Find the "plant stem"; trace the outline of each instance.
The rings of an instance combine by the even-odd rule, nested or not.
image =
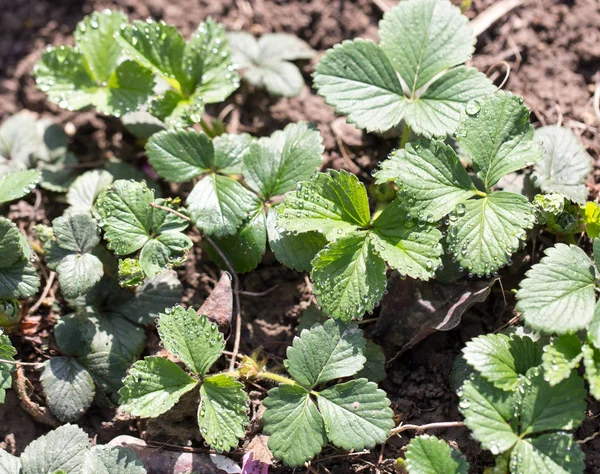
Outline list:
[[[166,206],[160,205],[153,202],[149,204],[151,207],[163,210],[171,213],[187,221],[187,222],[191,222],[191,219],[183,214],[177,211]]]
[[[400,149],[404,149],[406,145],[409,140],[411,132],[410,126],[405,122],[400,142],[399,143],[399,147]]]
[[[483,197],[487,197],[487,193],[484,192],[477,189],[476,189],[472,191],[474,192],[474,193],[479,196]]]
[[[200,123],[199,123],[203,130],[210,138],[214,138],[216,134],[215,133],[214,129],[203,119],[201,119]]]
[[[290,378],[281,375],[276,373],[265,371],[260,371],[252,376],[258,379],[269,380],[282,384],[287,384],[296,386],[300,386],[297,382]],[[241,376],[240,371],[234,371],[230,370],[224,374],[234,378],[240,378]]]
[[[453,422],[441,422],[433,423],[422,425],[402,424],[392,430],[389,437],[395,436],[404,431],[412,430],[419,431],[424,431],[430,429],[435,429],[457,427],[464,427],[465,423],[461,421],[457,421]]]
[[[19,366],[29,366],[33,367],[38,368],[42,367],[45,364],[41,363],[32,363],[19,361],[15,361],[0,359],[0,364],[5,364]]]

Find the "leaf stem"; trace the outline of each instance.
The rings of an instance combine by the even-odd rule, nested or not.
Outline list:
[[[487,197],[487,193],[484,192],[477,189],[474,189],[473,192],[477,195],[481,197]]]
[[[187,216],[167,206],[161,205],[153,202],[149,204],[151,207],[163,210],[171,213],[187,221],[187,222],[191,222],[191,219]]]
[[[292,379],[273,372],[265,371],[261,371],[251,376],[257,379],[270,380],[276,382],[280,384],[286,384],[296,386],[302,386]],[[234,378],[242,378],[240,371],[234,371],[230,370],[224,374]]]
[[[411,132],[411,129],[409,125],[408,125],[405,120],[403,130],[401,138],[399,143],[399,147],[400,149],[404,149],[409,140]]]
[[[211,126],[209,126],[207,122],[202,118],[199,123],[203,130],[211,139],[215,137],[216,135],[215,131],[214,130]]]
[[[420,432],[431,429],[436,429],[456,427],[462,427],[466,426],[464,422],[460,421],[456,421],[454,422],[439,422],[422,425],[402,424],[392,430],[389,437],[395,436],[404,431],[413,430]]]
[[[15,361],[0,359],[0,364],[5,364],[19,366],[29,366],[37,368],[40,368],[45,364],[41,363],[34,363],[18,361]]]

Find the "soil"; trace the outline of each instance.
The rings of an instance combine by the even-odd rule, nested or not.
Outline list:
[[[107,8],[121,9],[132,18],[153,17],[174,25],[187,37],[202,19],[210,15],[231,29],[261,33],[274,31],[293,33],[321,52],[339,42],[361,36],[377,40],[377,25],[389,0],[145,0],[0,0],[0,121],[21,109],[29,109],[65,124],[72,122],[75,130],[72,149],[82,161],[99,161],[114,155],[134,162],[143,154],[118,120],[99,116],[91,112],[70,113],[56,108],[35,86],[30,72],[46,44],[72,44],[72,31],[79,20],[90,11]],[[508,66],[511,70],[503,88],[525,97],[535,126],[559,123],[571,128],[582,140],[594,160],[595,170],[588,183],[594,199],[600,188],[600,117],[593,104],[594,89],[600,86],[600,3],[596,0],[529,0],[495,23],[479,37],[472,64],[503,83]],[[436,333],[399,356],[396,346],[386,346],[389,363],[387,381],[383,382],[399,421],[415,424],[461,420],[450,378],[452,362],[466,341],[476,335],[497,330],[514,316],[511,291],[528,262],[526,257],[503,275],[503,287],[495,286],[486,302],[473,305],[454,330]],[[256,135],[267,135],[293,121],[304,120],[316,123],[325,139],[325,167],[346,168],[368,181],[372,170],[391,150],[395,142],[361,133],[338,118],[309,85],[315,61],[301,64],[307,85],[298,98],[277,99],[252,89],[235,93],[228,102],[208,110],[213,116],[222,116],[232,131],[248,131]],[[264,297],[242,296],[242,351],[248,353],[261,346],[273,364],[280,363],[295,332],[298,314],[310,304],[311,294],[305,276],[282,267],[268,254],[258,269],[242,277],[241,286],[247,292],[263,292],[277,286]],[[145,432],[150,439],[186,446],[189,440],[201,448],[183,414],[170,432],[116,416],[114,411],[93,408],[81,421],[81,426],[103,443],[118,435]],[[313,464],[313,471],[337,473],[394,472],[393,462],[413,435],[410,431],[389,441],[385,448],[366,455],[344,456],[328,447]],[[22,410],[13,392],[0,407],[0,446],[18,454],[32,440],[50,428],[35,421]],[[184,303],[201,305],[220,273],[197,246],[179,275],[185,286]],[[37,360],[50,353],[54,309],[43,306],[37,315],[26,320],[27,333],[14,339],[24,360]],[[49,196],[40,193],[10,208],[10,216],[29,234],[36,223],[48,222],[62,212],[62,208],[50,205]],[[465,428],[431,431],[461,448],[471,463],[473,472],[480,472],[493,461],[470,437]],[[580,441],[600,431],[600,406],[590,400],[587,419],[574,436]],[[600,472],[600,437],[583,444],[588,472]],[[466,15],[473,18],[493,4],[494,0],[474,0]],[[35,382],[35,373],[27,370],[27,375]],[[242,449],[231,457],[239,461]],[[150,345],[156,345],[156,337],[150,337]],[[34,401],[44,402],[34,393]],[[370,333],[370,324],[363,326]]]

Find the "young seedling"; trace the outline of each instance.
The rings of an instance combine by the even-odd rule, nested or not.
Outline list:
[[[442,137],[454,133],[468,102],[482,97],[494,91],[492,82],[476,69],[462,65],[471,57],[474,50],[475,38],[466,18],[449,0],[404,0],[385,14],[379,25],[380,45],[369,40],[359,39],[344,42],[329,50],[317,65],[314,76],[314,83],[319,94],[341,114],[348,115],[348,122],[369,131],[387,131],[404,121],[406,128],[426,137]]]
[[[393,200],[378,216],[371,216],[366,189],[357,177],[343,170],[339,172],[331,170],[327,173],[317,173],[307,182],[299,182],[297,191],[288,194],[278,210],[277,223],[281,230],[298,236],[300,241],[306,232],[316,232],[327,238],[328,244],[316,254],[311,263],[311,276],[317,301],[327,315],[347,321],[354,317],[359,318],[366,312],[371,310],[381,299],[386,288],[386,263],[403,275],[426,280],[433,277],[441,263],[442,247],[439,242],[443,234],[434,225],[412,219],[404,208],[400,199]]]
[[[228,32],[227,37],[232,53],[232,59],[243,75],[244,80],[257,87],[264,87],[271,94],[277,96],[294,97],[299,95],[304,85],[304,81],[301,71],[291,61],[312,59],[316,53],[308,44],[295,36],[283,33],[276,33],[266,34],[257,39],[251,34],[244,32]]]
[[[398,471],[403,473],[402,469],[406,470],[408,474],[467,474],[469,465],[464,457],[458,450],[451,447],[444,441],[434,436],[428,435],[421,435],[411,440],[406,449],[405,460],[400,458],[397,461]]]
[[[93,106],[102,114],[119,116],[131,110],[135,110],[147,100],[153,90],[154,80],[151,71],[136,61],[123,60],[122,49],[115,37],[128,20],[123,13],[106,10],[102,13],[94,12],[83,19],[77,26],[75,32],[76,47],[66,46],[50,47],[42,54],[42,58],[36,65],[34,73],[38,87],[47,94],[50,101],[65,109],[78,110]]]
[[[146,474],[146,470],[134,450],[116,446],[100,445],[91,446],[88,436],[82,429],[74,425],[66,424],[31,442],[19,457],[14,456],[0,449],[0,471],[10,474],[35,474],[50,473],[54,474],[85,473]]]
[[[97,199],[95,207],[100,218],[100,225],[104,230],[109,249],[119,256],[125,256],[138,252],[139,266],[147,277],[152,278],[159,273],[184,263],[188,250],[192,247],[192,241],[183,232],[189,224],[186,220],[164,209],[152,207],[152,204],[176,210],[178,202],[154,198],[154,192],[143,182],[136,182],[132,180],[117,180],[111,185],[103,189]],[[129,268],[123,267],[127,278],[130,276]]]
[[[494,191],[493,187],[506,174],[536,163],[543,156],[539,144],[533,140],[533,129],[529,122],[529,112],[522,102],[522,98],[499,92],[469,103],[457,132],[457,139],[462,148],[471,157],[476,180],[472,179],[464,168],[454,150],[439,140],[420,140],[394,152],[375,175],[378,184],[394,180],[398,186],[403,206],[411,217],[433,223],[443,220],[448,227],[446,242],[449,251],[460,266],[479,276],[488,275],[510,262],[511,256],[526,238],[526,229],[532,228],[535,222],[534,208],[523,195],[504,191]]]
[[[498,334],[489,334],[473,339],[462,351],[467,365],[462,376],[464,382],[458,393],[460,398],[459,409],[465,418],[465,423],[477,440],[496,457],[496,468],[498,472],[537,474],[541,472],[556,473],[584,473],[584,454],[569,432],[577,428],[585,418],[586,394],[583,379],[574,372],[559,383],[552,385],[548,382],[541,367],[542,349],[539,343],[526,336]]]
[[[184,127],[190,124],[201,122],[205,105],[223,101],[239,86],[239,76],[233,66],[224,27],[210,18],[200,24],[188,43],[175,28],[164,23],[151,20],[135,21],[121,30],[117,38],[124,50],[140,63],[147,67],[161,80],[166,83],[168,90],[155,96],[150,105],[150,112],[171,127]]]
[[[121,408],[134,416],[149,417],[156,417],[170,410],[184,394],[199,387],[200,399],[198,413],[198,423],[200,431],[206,442],[219,452],[230,450],[238,445],[239,439],[244,437],[246,426],[248,422],[247,409],[248,398],[241,383],[226,374],[207,375],[208,371],[220,357],[225,346],[224,338],[215,324],[210,322],[206,316],[197,314],[192,307],[186,310],[182,307],[176,306],[159,315],[158,324],[158,331],[165,348],[174,356],[180,359],[192,375],[188,374],[175,363],[167,359],[154,356],[134,363],[124,381],[124,387],[119,391]]]
[[[222,135],[210,140],[207,135],[191,131],[161,132],[152,136],[146,147],[150,163],[158,174],[168,181],[179,182],[200,178],[187,198],[186,204],[192,221],[196,227],[213,238],[239,272],[251,271],[260,263],[268,240],[277,258],[295,268],[306,267],[306,259],[310,260],[324,244],[323,239],[315,236],[307,243],[299,243],[293,237],[279,233],[273,224],[271,211],[267,216],[265,208],[272,206],[272,199],[295,188],[298,179],[308,179],[321,164],[323,148],[320,134],[305,123],[289,124],[283,131],[276,131],[269,137],[254,139],[248,135]],[[245,185],[235,178],[238,174],[243,176]]]
[[[20,233],[15,223],[4,217],[0,217],[0,254],[3,258],[0,258],[0,299],[6,299],[11,298],[20,299],[24,299],[33,295],[39,290],[40,282],[36,270],[31,261],[34,257],[32,250],[24,235]]]

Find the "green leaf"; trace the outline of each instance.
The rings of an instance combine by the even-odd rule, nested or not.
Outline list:
[[[4,450],[0,450],[0,474],[21,474],[21,463],[19,458],[10,454]]]
[[[152,135],[146,145],[146,149],[150,163],[159,176],[171,182],[182,182],[187,181],[209,171],[214,165],[214,152],[213,143],[205,134],[190,130],[180,130],[176,131],[164,131]]]
[[[146,417],[156,417],[166,412],[174,406],[184,394],[196,387],[198,381],[188,375],[174,363],[169,360],[158,357],[147,357],[143,360],[134,363],[124,381],[124,385],[119,391],[121,409],[135,416]]]
[[[268,447],[276,458],[283,461],[287,466],[300,466],[315,456],[328,443],[323,419],[315,404],[311,399],[309,393],[302,388],[290,385],[283,384],[278,387],[270,390],[267,397],[263,403],[266,408],[263,418],[264,422],[264,432],[269,436]]]
[[[287,359],[285,363],[287,370],[295,380],[306,387],[310,387],[336,379],[353,375],[363,368],[366,358],[362,355],[365,344],[362,332],[356,324],[345,325],[329,318],[323,325],[317,323],[309,330],[304,330],[299,337],[295,337],[292,344],[287,350]]]
[[[40,180],[41,176],[38,170],[25,170],[11,173],[0,176],[0,204],[6,203],[20,198],[32,191]]]
[[[147,472],[137,454],[133,450],[119,446],[100,445],[96,445],[89,450],[85,455],[81,469],[81,473],[116,474],[146,474]]]
[[[23,258],[24,254],[21,241],[22,237],[16,225],[10,220],[4,217],[0,217],[0,254],[2,254],[4,258],[0,261],[0,268],[4,268],[9,267]]]
[[[521,281],[520,288],[516,294],[518,301],[516,308],[522,313],[526,324],[539,331],[562,334],[586,328],[592,319],[594,313],[595,299],[595,271],[592,263],[583,250],[573,245],[559,244],[545,250],[545,256],[526,273],[526,278]]]
[[[135,111],[133,112],[129,112],[121,117],[121,121],[129,133],[140,139],[147,140],[154,134],[166,129],[165,125],[162,121],[155,117],[147,111]]]
[[[408,143],[405,149],[396,150],[389,159],[383,162],[381,169],[375,176],[378,184],[393,180],[397,183],[404,200],[408,205],[409,212],[415,217],[432,222],[436,222],[454,210],[458,204],[462,203],[476,194],[476,190],[471,179],[453,149],[440,141],[421,140],[415,143]]]
[[[555,430],[573,430],[579,426],[585,417],[586,401],[585,403],[586,392],[583,380],[578,374],[573,373],[565,380],[554,386],[550,386],[545,380],[543,371],[539,368],[533,368],[528,376],[528,380],[525,384],[520,407],[520,435],[525,435]]]
[[[186,202],[192,219],[197,228],[209,235],[219,237],[224,237],[235,233],[247,219],[249,214],[258,206],[258,200],[256,196],[245,188],[238,182],[231,178],[213,173],[206,176],[197,183],[188,197]]]
[[[244,156],[249,152],[250,146],[253,142],[254,138],[248,134],[223,134],[213,138],[212,142],[214,147],[214,166],[219,172],[226,175],[237,174],[242,174],[243,170],[243,164]]]
[[[35,115],[28,111],[22,111],[3,121],[0,127],[0,174],[4,174],[29,168],[34,165],[36,146],[39,140],[37,132],[36,119]]]
[[[146,339],[144,329],[123,318],[119,315],[108,311],[103,313],[96,308],[88,306],[82,313],[86,319],[94,325],[92,333],[89,337],[89,348],[90,352],[104,352],[106,351],[117,354],[127,359],[132,362],[140,356],[145,346]]]
[[[49,267],[57,272],[61,290],[66,298],[73,299],[86,293],[99,282],[104,273],[103,265],[99,258],[91,253],[100,241],[100,231],[95,221],[88,212],[66,214],[53,220],[53,227],[56,240],[49,241],[45,246],[46,258]]]
[[[583,356],[581,340],[574,334],[563,334],[552,340],[552,342],[544,347],[544,351],[542,356],[544,373],[545,380],[552,386],[557,384],[566,379],[579,364]]]
[[[370,340],[367,340],[363,353],[366,359],[364,366],[356,375],[357,378],[365,378],[372,382],[378,383],[386,379],[387,375],[385,365],[386,361],[385,356],[380,346]]]
[[[120,30],[121,25],[127,21],[126,16],[120,12],[112,12],[108,10],[104,12],[94,12],[87,16],[78,24],[74,34],[78,49],[82,52],[92,77],[99,82],[108,82],[112,73],[116,68],[121,56],[121,48],[114,38],[115,34]]]
[[[318,400],[319,408],[323,416],[328,438],[337,446],[347,450],[372,449],[377,444],[385,442],[394,426],[393,412],[389,406],[390,402],[383,391],[378,389],[376,384],[365,379],[359,379],[336,385],[319,393]]]
[[[89,440],[87,434],[79,427],[68,424],[62,426],[35,440],[28,445],[21,456],[22,474],[48,474],[61,470],[68,473],[78,471],[82,465],[85,454],[89,447]]]
[[[323,308],[324,313],[343,321],[348,321],[354,317],[361,318],[364,312],[369,311],[380,301],[386,288],[386,268],[385,261],[376,253],[374,243],[365,232],[353,232],[329,244],[321,251],[317,255],[312,262],[313,268],[310,276],[314,283],[314,291],[318,302]]]
[[[69,212],[90,212],[101,190],[112,183],[114,178],[107,170],[90,170],[77,177],[69,187],[66,197],[67,201],[70,205]]]
[[[218,374],[205,379],[200,389],[200,403],[198,413],[198,422],[202,436],[208,444],[220,452],[228,451],[238,446],[239,440],[245,437],[245,428],[248,423],[247,407],[248,397],[244,390],[244,385],[224,374]]]
[[[571,200],[580,204],[585,203],[588,193],[588,189],[584,183],[588,175],[592,170],[591,159],[578,138],[573,132],[566,128],[554,125],[537,128],[535,132],[535,139],[541,143],[544,151],[544,158],[535,165],[533,176],[534,183],[546,193],[559,193]]]
[[[411,0],[400,3],[384,15],[384,19],[380,23],[380,31],[381,45],[410,91],[410,97],[414,97],[416,91],[425,85],[441,72],[451,67],[466,62],[474,51],[475,38],[466,17],[462,15],[459,9],[446,0]]]
[[[588,345],[584,345],[582,349],[583,359],[585,370],[585,375],[588,381],[590,394],[597,400],[600,400],[600,352],[599,350]]]
[[[408,102],[405,97],[399,80],[390,60],[381,47],[368,40],[358,39],[352,41],[347,40],[327,51],[315,68],[314,85],[320,95],[324,97],[327,104],[335,107],[336,113],[348,115],[348,121],[368,131],[387,131],[399,123],[405,114]]]
[[[492,82],[482,73],[471,67],[459,66],[445,73],[426,88],[420,96],[408,103],[405,115],[405,120],[413,132],[427,137],[451,135],[455,132],[465,111],[469,110],[469,106],[489,94],[493,93],[496,89]]]
[[[460,397],[459,409],[465,419],[466,426],[472,431],[473,438],[480,442],[484,449],[488,449],[495,455],[505,452],[518,442],[519,438],[516,432],[517,422],[515,408],[519,402],[518,393],[506,391],[495,387],[481,377],[475,377],[466,381],[462,387]]]
[[[553,474],[566,474],[583,473],[585,468],[583,452],[570,433],[559,432],[557,433],[545,434],[535,438],[522,439],[517,444],[511,454],[509,465],[512,473],[532,474],[544,473]]]
[[[394,269],[398,270],[401,275],[407,275],[411,277],[426,280],[433,278],[437,269],[442,263],[441,259],[443,252],[440,242],[442,235],[440,231],[431,224],[422,224],[413,219],[404,208],[400,199],[396,199],[388,204],[373,224],[374,232],[370,234],[371,241],[374,251]]]
[[[408,469],[411,474],[467,474],[469,465],[463,455],[457,450],[451,447],[444,441],[430,435],[422,435],[415,438],[408,444],[405,455]]]
[[[508,263],[512,254],[519,248],[520,242],[526,239],[526,234],[525,230],[533,227],[535,219],[533,208],[526,197],[513,193],[500,191],[492,193],[481,199],[471,199],[457,206],[456,213],[450,220],[447,242],[450,250],[457,258],[460,265],[470,270],[473,274],[482,275],[488,275]]]
[[[457,134],[458,141],[473,161],[473,167],[487,188],[491,187],[507,174],[533,164],[540,160],[543,155],[540,145],[533,138],[534,131],[532,126],[529,122],[529,111],[524,105],[521,97],[509,95],[503,92],[499,92],[488,96],[473,103],[471,107],[467,107],[467,114],[458,129]]]
[[[0,403],[4,402],[6,390],[12,386],[12,378],[11,374],[16,367],[12,364],[0,363]],[[14,361],[14,357],[17,353],[7,335],[3,334],[3,330],[0,326],[0,359],[10,361]]]
[[[530,368],[540,364],[542,355],[539,347],[531,338],[515,336],[510,337],[504,334],[487,334],[475,338],[467,343],[463,351],[463,356],[467,363],[477,370],[484,378],[498,388],[509,391],[513,390],[522,383],[522,379]]]
[[[187,252],[193,244],[188,236],[180,232],[166,232],[159,235],[154,239],[150,240],[142,249],[139,256],[140,265],[146,275],[151,278],[174,265],[178,265],[184,260]]]
[[[593,202],[588,202],[580,208],[583,221],[586,225],[585,230],[588,237],[595,239],[600,235],[600,207],[597,203]]]
[[[326,238],[321,234],[317,232],[308,232],[298,235],[285,231],[284,227],[279,227],[277,220],[278,212],[278,207],[274,207],[269,211],[266,222],[269,245],[276,259],[288,267],[302,272],[304,271],[308,272],[311,268],[311,261],[315,256],[327,243]]]
[[[54,357],[45,362],[41,382],[48,406],[54,415],[62,422],[73,422],[79,419],[91,405],[94,399],[95,387],[92,377],[78,362],[68,357]]]
[[[298,181],[308,180],[314,173],[322,161],[322,154],[324,149],[319,131],[311,128],[304,122],[287,125],[283,131],[276,131],[269,137],[260,138],[250,146],[250,151],[244,157],[244,178],[251,188],[262,195],[266,199],[285,193],[295,188]]]
[[[135,288],[143,282],[145,275],[144,271],[140,265],[140,260],[133,258],[127,258],[125,259],[119,259],[118,266],[118,277],[119,285],[125,288]]]
[[[36,293],[40,285],[39,278],[36,270],[29,260],[31,257],[31,250],[25,238],[19,231],[15,224],[5,217],[0,217],[0,253],[3,257],[0,261],[0,298],[11,298],[24,299],[29,297]]]
[[[97,385],[107,394],[111,396],[111,401],[116,404],[118,403],[117,391],[123,386],[123,380],[131,364],[130,360],[122,357],[118,354],[106,352],[98,352],[78,357],[77,361],[83,365],[89,371]]]
[[[246,273],[256,268],[261,261],[266,250],[267,229],[266,228],[266,218],[262,203],[259,203],[258,207],[249,215],[248,219],[238,230],[235,234],[221,238],[214,238],[215,242],[228,259],[238,273]],[[208,253],[212,259],[218,262],[222,269],[227,270],[227,266],[211,245],[207,243],[206,248]]]
[[[158,321],[158,331],[165,348],[172,354],[183,361],[190,370],[197,374],[204,376],[219,357],[225,346],[223,335],[219,331],[217,326],[204,315],[198,315],[193,308],[184,309],[180,306],[175,306],[160,314]]]
[[[343,170],[339,171],[329,170],[328,173],[317,173],[307,182],[298,183],[298,187],[296,191],[287,195],[283,204],[278,207],[278,223],[286,232],[297,233],[302,233],[314,231],[321,233],[329,240],[334,240],[360,228],[369,226],[370,220],[369,204],[365,187],[356,176]]]

